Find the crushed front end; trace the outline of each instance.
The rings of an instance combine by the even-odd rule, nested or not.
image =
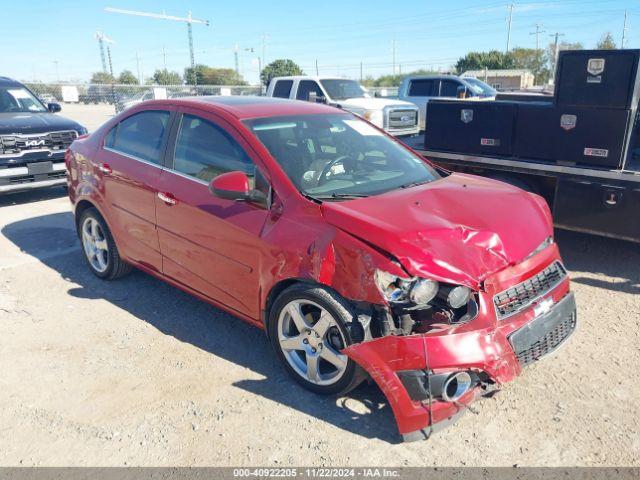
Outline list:
[[[477,289],[452,293],[457,287],[440,285],[436,293],[429,293],[429,285],[418,285],[416,279],[396,280],[389,284],[389,303],[385,306],[372,306],[368,312],[363,309],[358,319],[367,326],[368,335],[360,342],[345,349],[344,353],[366,370],[386,396],[396,419],[398,428],[405,441],[425,439],[434,431],[455,421],[477,398],[488,395],[502,384],[516,378],[525,366],[556,349],[567,340],[576,327],[576,303],[569,287],[569,278],[560,258],[557,246],[550,240],[521,262],[489,275],[480,282]],[[415,301],[421,297],[433,299],[421,305]],[[401,282],[411,282],[411,286],[403,286]],[[381,278],[382,284],[393,279]]]

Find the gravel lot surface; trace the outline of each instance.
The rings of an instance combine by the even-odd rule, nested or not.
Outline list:
[[[640,247],[634,244],[560,231],[556,236],[571,274],[579,306],[579,329],[567,345],[551,357],[532,366],[493,398],[476,403],[477,415],[467,413],[455,425],[424,442],[399,444],[394,421],[381,393],[373,386],[365,384],[345,398],[321,398],[300,388],[283,371],[262,332],[145,274],[136,272],[121,281],[105,283],[94,277],[85,265],[62,188],[0,197],[0,463],[4,465],[270,465],[509,466],[640,465],[640,383],[637,378],[640,361]]]
[[[80,104],[66,103],[62,105],[61,116],[74,120],[87,128],[91,132],[95,130],[101,125],[114,115],[115,110],[113,106],[105,103],[95,104]]]

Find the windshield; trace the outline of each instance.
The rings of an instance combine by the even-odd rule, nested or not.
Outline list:
[[[468,77],[464,77],[464,81],[466,81],[471,87],[475,93],[479,95],[491,97],[496,96],[498,90],[496,90],[484,82],[476,78]]]
[[[17,86],[13,87],[0,87],[0,113],[19,112],[43,112],[47,111],[41,102],[25,88]]]
[[[328,80],[320,80],[320,82],[332,100],[345,100],[351,98],[364,98],[369,96],[366,91],[357,81],[344,79],[332,79]]]
[[[332,200],[373,195],[432,181],[440,176],[420,157],[404,148],[372,126],[355,116],[342,114],[322,114],[264,118],[249,120],[245,122],[278,162],[290,179],[303,194],[321,200]]]

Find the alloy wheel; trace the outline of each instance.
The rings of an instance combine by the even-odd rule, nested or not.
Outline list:
[[[108,267],[108,253],[109,253],[107,240],[103,230],[99,222],[94,217],[87,217],[84,222],[81,229],[82,235],[82,241],[84,252],[91,266],[99,273],[104,273]]]
[[[339,381],[345,373],[348,362],[348,357],[340,352],[346,345],[345,339],[334,317],[325,309],[313,301],[301,299],[291,301],[281,310],[278,320],[278,342],[286,360],[296,373],[305,380],[316,385],[331,385]]]

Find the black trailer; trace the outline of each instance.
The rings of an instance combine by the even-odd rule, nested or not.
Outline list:
[[[409,145],[430,160],[450,170],[475,174],[498,179],[543,196],[550,205],[557,227],[640,242],[640,154],[638,101],[640,93],[639,50],[585,50],[560,52],[554,96],[547,100],[538,96],[522,97],[515,101],[433,101],[428,104],[428,123],[425,136],[406,139]]]

